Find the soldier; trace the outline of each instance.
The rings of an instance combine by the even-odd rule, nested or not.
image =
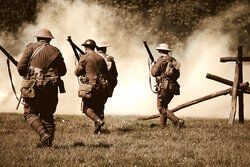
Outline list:
[[[86,55],[82,56],[81,57],[77,66],[75,70],[75,75],[79,77],[80,75],[81,77],[81,81],[82,85],[87,86],[89,93],[87,96],[78,96],[82,97],[82,106],[81,108],[83,112],[84,113],[90,118],[94,121],[95,127],[94,134],[100,133],[101,129],[101,128],[104,124],[103,120],[104,118],[103,114],[104,106],[105,102],[106,104],[107,96],[106,94],[108,85],[107,77],[108,71],[106,63],[102,56],[93,51],[96,47],[96,44],[94,40],[90,39],[88,39],[81,45],[85,47]]]
[[[107,65],[108,71],[107,79],[109,84],[108,97],[112,97],[113,91],[117,84],[117,80],[118,74],[116,66],[114,59],[114,57],[110,56],[107,53],[106,55],[107,49],[107,47],[110,47],[110,44],[108,42],[104,41],[103,41],[99,43],[97,49],[97,53],[103,57]]]
[[[26,121],[35,131],[40,137],[40,141],[37,145],[37,147],[51,147],[54,138],[55,128],[54,120],[53,115],[55,113],[58,100],[58,88],[62,82],[60,76],[66,75],[66,67],[61,53],[59,49],[51,45],[50,44],[50,40],[54,38],[51,33],[48,29],[40,29],[36,35],[37,39],[37,42],[29,44],[24,51],[23,55],[18,63],[17,68],[20,75],[24,77],[22,84],[28,83],[29,86],[31,82],[35,84],[30,87],[28,86],[30,90],[34,89],[35,95],[29,97],[29,95],[24,96],[25,92],[22,90],[26,90],[24,85],[21,89],[22,97],[24,97],[24,117]]]
[[[179,69],[180,67],[180,63],[176,61],[173,57],[169,56],[169,52],[171,52],[168,45],[164,43],[162,43],[155,49],[158,50],[159,56],[160,56],[152,67],[151,72],[152,76],[156,77],[157,85],[157,107],[160,113],[160,125],[165,128],[166,124],[167,118],[171,120],[175,126],[179,129],[183,127],[184,127],[184,120],[177,118],[172,112],[168,110],[168,105],[174,96],[175,95],[179,95],[179,85],[177,82],[178,77],[179,79],[180,73]]]

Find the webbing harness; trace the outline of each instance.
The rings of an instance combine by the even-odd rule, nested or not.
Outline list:
[[[7,63],[9,78],[10,78],[11,86],[17,100],[18,100],[18,104],[17,105],[16,110],[18,110],[18,108],[20,104],[20,103],[25,104],[21,102],[21,94],[19,98],[18,98],[15,87],[14,86],[11,72],[10,65],[10,61],[11,60],[7,59]],[[46,45],[47,44],[42,44],[44,45],[39,46],[33,53],[30,59],[28,66],[29,66],[31,61],[37,53],[41,51]]]

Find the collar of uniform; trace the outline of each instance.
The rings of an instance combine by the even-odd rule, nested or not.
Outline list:
[[[104,54],[105,54],[103,51],[99,50],[98,49],[97,53]]]
[[[87,54],[94,53],[96,53],[92,50],[87,50],[86,52]]]
[[[38,43],[41,44],[41,45],[47,43],[48,44],[50,44],[45,41],[47,40],[39,40]]]
[[[167,54],[162,53],[161,56],[163,58],[167,59],[168,60],[172,60],[174,58],[172,57]]]

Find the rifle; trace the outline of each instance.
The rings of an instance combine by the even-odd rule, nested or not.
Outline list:
[[[151,66],[155,61],[153,56],[147,44],[147,41],[143,41],[145,47],[149,55],[149,59],[151,60],[151,64],[148,59],[148,64],[149,70],[150,72]],[[157,93],[157,92],[153,90],[151,82],[151,76],[149,73],[149,80],[150,88],[153,93]]]
[[[9,61],[11,61],[16,67],[18,63],[13,57],[14,56],[11,56],[0,44],[0,49],[7,57],[7,61],[8,71],[11,83],[12,88],[17,100],[18,100],[18,104],[17,105],[16,110],[18,110],[18,108],[21,102],[21,95],[20,98],[17,97],[16,90],[13,83],[12,78],[10,67],[10,65]]]
[[[0,49],[7,57],[16,67],[18,63],[7,51],[6,51],[0,44]]]
[[[143,41],[145,47],[149,55],[150,61],[151,59],[151,64],[155,62],[154,58],[147,44],[147,41]]]
[[[80,55],[77,53],[80,52],[80,54],[85,55],[83,54],[87,54],[83,51],[72,41],[71,36],[68,36],[67,40],[70,44],[72,48],[74,53],[77,60],[78,62],[80,58]]]

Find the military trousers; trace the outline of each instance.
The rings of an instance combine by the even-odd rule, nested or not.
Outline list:
[[[162,126],[166,126],[166,122],[167,118],[170,119],[175,125],[178,122],[179,118],[177,118],[170,110],[169,112],[168,105],[171,101],[173,99],[174,95],[173,93],[167,93],[161,94],[163,93],[158,93],[157,96],[157,107],[160,114],[160,123]]]
[[[40,88],[35,88],[35,97],[33,98],[25,98],[24,101],[25,102],[24,107],[24,117],[25,119],[28,123],[40,136],[45,132],[46,132],[50,133],[52,137],[54,137],[55,127],[53,114],[55,113],[57,104],[58,104],[58,90],[57,86],[50,86],[52,87]]]
[[[93,96],[89,99],[82,99],[82,104],[81,108],[83,112],[84,113],[94,121],[98,120],[99,119],[103,120],[104,118],[104,112],[105,104],[107,100],[108,96],[104,93],[99,92],[95,92],[91,95]],[[90,113],[92,114],[89,114]]]

